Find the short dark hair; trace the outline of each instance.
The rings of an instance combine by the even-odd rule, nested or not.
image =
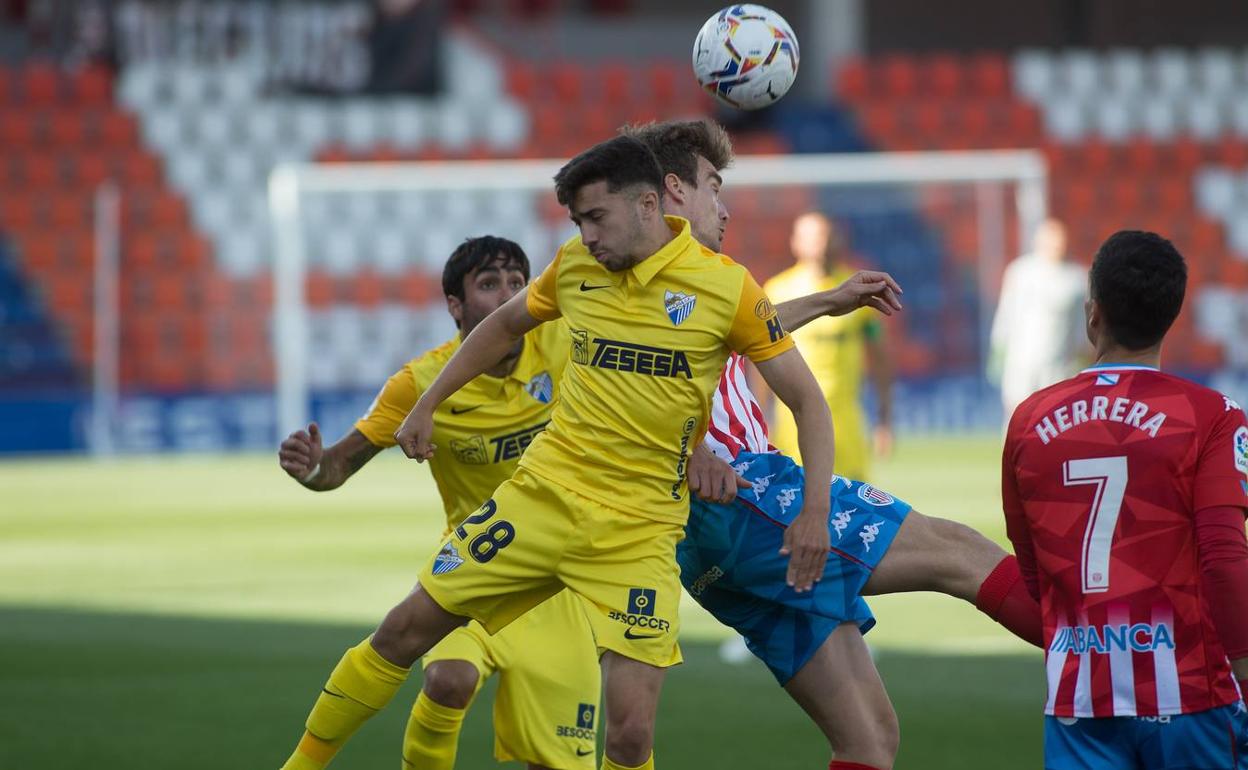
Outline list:
[[[606,180],[609,191],[614,192],[635,185],[642,185],[653,188],[657,192],[661,192],[663,175],[655,157],[645,144],[635,138],[624,136],[617,136],[598,144],[579,154],[562,167],[554,178],[557,198],[561,205],[569,205],[572,199],[583,186]]]
[[[657,159],[663,174],[674,174],[685,183],[697,188],[697,156],[703,156],[719,172],[731,164],[734,158],[731,140],[723,127],[711,119],[696,120],[655,122],[626,125],[620,129],[620,134],[638,139],[650,149]]]
[[[522,272],[527,283],[530,276],[530,261],[520,245],[510,239],[487,235],[465,240],[454,250],[444,266],[442,277],[442,287],[445,297],[455,296],[462,301],[465,297],[464,279],[472,272],[483,267],[496,264],[501,268],[514,267]]]
[[[1123,230],[1112,234],[1098,249],[1089,274],[1090,297],[1100,306],[1110,335],[1116,343],[1130,350],[1139,350],[1152,347],[1160,342],[1180,312],[1186,290],[1187,270],[1184,259],[1170,241],[1153,232]]]

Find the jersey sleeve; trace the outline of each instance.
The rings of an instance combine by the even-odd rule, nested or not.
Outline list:
[[[420,394],[411,371],[406,367],[390,377],[370,406],[366,414],[357,421],[354,427],[375,446],[386,448],[396,445],[393,435],[415,404]]]
[[[1234,407],[1228,402],[1221,412],[1212,422],[1213,426],[1198,457],[1195,471],[1193,511],[1219,506],[1248,508],[1248,420],[1242,410]]]
[[[1016,411],[1008,427],[1006,440],[1002,455],[1001,483],[1002,503],[1006,524],[1007,536],[1012,543],[1022,576],[1029,593],[1036,601],[1041,600],[1035,551],[1018,487],[1016,471],[1017,465],[1016,449],[1017,445],[1017,430],[1026,422],[1019,419],[1021,408]]]
[[[740,297],[727,339],[727,343],[730,349],[745,356],[755,363],[766,361],[794,347],[793,340],[784,329],[774,307],[754,278],[746,270]]]
[[[559,306],[557,291],[558,273],[561,265],[563,252],[562,247],[556,254],[555,258],[537,278],[529,284],[526,299],[526,306],[529,313],[535,318],[542,321],[550,321],[560,317],[562,312]]]

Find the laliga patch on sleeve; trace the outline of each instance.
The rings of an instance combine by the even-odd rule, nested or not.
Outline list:
[[[1236,467],[1240,472],[1248,473],[1248,427],[1242,426],[1234,433],[1233,443],[1234,459]]]

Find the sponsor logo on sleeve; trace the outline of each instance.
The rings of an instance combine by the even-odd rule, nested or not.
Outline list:
[[[776,312],[771,302],[765,297],[757,302],[754,308],[754,312],[757,318],[764,321],[772,317]]]
[[[1228,396],[1223,395],[1224,403],[1224,412],[1235,410],[1242,410],[1242,407],[1234,400]]]
[[[435,576],[451,572],[464,563],[464,559],[460,557],[457,550],[453,544],[448,542],[444,545],[435,558],[432,572]]]
[[[1248,473],[1248,427],[1241,426],[1234,434],[1233,442],[1234,460],[1236,468],[1241,472]]]
[[[696,294],[687,294],[683,292],[673,292],[665,289],[664,304],[667,315],[673,324],[679,326],[688,318],[695,306],[697,298]]]

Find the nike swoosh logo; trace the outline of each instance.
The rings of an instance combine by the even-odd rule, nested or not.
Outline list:
[[[598,289],[605,288],[609,288],[613,285],[609,284],[603,285],[589,285],[583,280],[580,285],[580,290],[583,292]]]
[[[624,632],[624,638],[632,640],[657,638],[662,634],[645,635],[633,633],[631,627]]]
[[[345,699],[345,695],[333,692],[323,687],[322,691],[330,696],[342,699]]]
[[[594,749],[583,750],[578,748],[576,751],[576,755],[579,757],[587,756],[594,753]]]
[[[474,410],[480,408],[481,404],[476,405],[462,408],[452,407],[450,411],[454,415],[458,415],[466,413]]]

